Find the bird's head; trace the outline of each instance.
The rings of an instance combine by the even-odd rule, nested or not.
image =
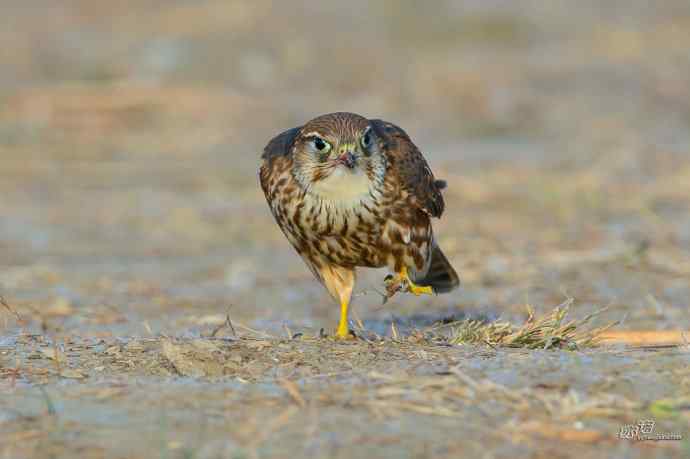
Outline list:
[[[352,113],[332,113],[315,118],[301,127],[293,143],[293,156],[296,175],[303,184],[307,185],[314,191],[323,195],[337,195],[346,196],[356,193],[368,191],[368,183],[382,173],[383,161],[380,142],[368,119]]]

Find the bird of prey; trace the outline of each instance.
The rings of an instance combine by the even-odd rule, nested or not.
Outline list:
[[[320,116],[299,127],[289,129],[270,140],[263,152],[259,179],[272,213],[281,229],[315,276],[341,306],[340,320],[336,333],[337,338],[349,338],[348,309],[355,281],[355,267],[388,267],[393,274],[388,279],[408,292],[417,295],[449,292],[460,284],[458,276],[439,247],[433,233],[431,219],[442,217],[444,202],[441,192],[446,183],[435,178],[422,154],[400,127],[379,119],[369,119],[353,113],[339,112]]]

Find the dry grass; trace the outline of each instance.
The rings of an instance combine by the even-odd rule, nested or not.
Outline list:
[[[12,0],[2,4],[13,24],[0,30],[7,47],[0,87],[0,295],[0,401],[0,457],[460,457],[648,457],[690,457],[688,437],[690,379],[687,341],[690,268],[690,175],[688,121],[690,117],[690,12],[687,1],[658,2],[652,10],[630,1],[622,22],[620,8],[602,8],[599,1],[563,2],[549,7],[523,2],[443,2],[427,14],[414,2],[313,2],[300,9],[274,1],[170,2],[162,7],[141,2],[52,2],[50,8],[31,8]],[[353,321],[360,339],[340,342],[317,332],[336,312],[275,225],[255,180],[260,152],[270,136],[322,112],[349,110],[402,124],[424,152],[435,175],[448,181],[445,214],[434,228],[441,246],[463,279],[463,290],[431,299],[400,295],[384,310],[372,310],[376,297],[362,298]],[[628,442],[615,437],[621,426],[653,417],[658,432],[682,432],[685,442]],[[480,311],[501,319],[432,324],[436,313],[457,309],[459,314]],[[625,327],[610,327],[608,313],[626,317]],[[591,313],[596,304],[611,306],[606,316]],[[578,297],[562,304],[562,288]],[[535,307],[524,314],[524,297]],[[232,302],[231,323],[223,311]]]
[[[540,317],[536,317],[533,308],[527,304],[528,317],[523,325],[517,326],[505,321],[487,322],[471,319],[436,327],[432,330],[437,333],[449,329],[448,342],[458,345],[467,344],[486,344],[492,347],[524,348],[533,349],[569,349],[573,350],[596,345],[600,342],[603,333],[619,323],[617,321],[597,328],[586,327],[592,320],[607,309],[603,308],[578,320],[566,320],[571,306],[574,300],[570,298],[555,308],[551,312]]]

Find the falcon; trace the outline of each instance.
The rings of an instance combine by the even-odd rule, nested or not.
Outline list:
[[[342,307],[336,337],[349,338],[348,308],[354,287],[357,267],[388,267],[393,274],[387,278],[390,285],[415,295],[446,293],[457,287],[460,282],[457,274],[437,244],[432,227],[432,218],[440,218],[444,210],[444,202],[441,191],[445,186],[445,181],[436,180],[421,152],[401,127],[379,119],[369,119],[353,113],[339,112],[320,116],[304,124],[281,133],[269,141],[263,152],[259,179],[271,211],[282,231],[315,276]]]

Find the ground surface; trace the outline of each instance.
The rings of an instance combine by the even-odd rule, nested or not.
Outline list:
[[[305,8],[265,2],[139,2],[125,7],[116,2],[3,2],[0,34],[0,293],[14,312],[0,306],[0,457],[459,457],[689,457],[690,379],[688,347],[608,346],[571,351],[448,345],[411,333],[443,318],[524,321],[528,303],[541,315],[572,296],[571,316],[580,317],[607,305],[599,324],[622,319],[618,330],[690,330],[690,6],[681,0],[654,3],[632,1],[559,3],[483,1],[441,2],[423,11],[412,1],[348,2],[349,7],[307,3]],[[275,226],[256,182],[260,150],[272,135],[318,114],[345,109],[392,120],[405,127],[425,153],[437,176],[448,180],[447,212],[436,227],[439,241],[463,279],[463,289],[434,299],[397,296],[382,307],[378,293],[384,271],[362,273],[354,311],[365,327],[387,339],[339,343],[315,337],[334,326],[338,312]],[[632,441],[616,438],[622,426],[655,419],[655,433],[679,433],[685,441]],[[400,335],[391,339],[392,322],[399,324]],[[221,325],[230,317],[235,331]]]

